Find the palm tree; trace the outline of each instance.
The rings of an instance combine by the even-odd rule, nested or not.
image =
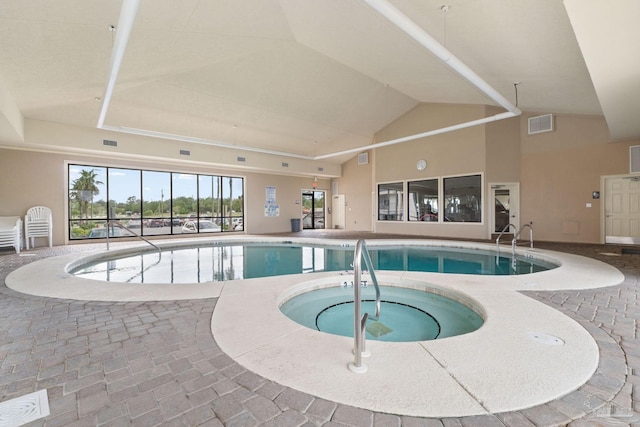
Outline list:
[[[99,194],[99,190],[98,185],[104,184],[103,182],[96,180],[97,174],[94,169],[89,170],[82,170],[80,173],[80,177],[73,181],[72,186],[72,196],[75,197],[79,204],[80,212],[80,220],[83,216],[83,211],[85,219],[89,217],[88,213],[89,203],[93,204],[93,199],[95,195]]]

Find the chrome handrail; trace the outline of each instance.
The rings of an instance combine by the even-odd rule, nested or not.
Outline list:
[[[513,227],[514,231],[514,237],[515,239],[516,227],[514,224],[510,223],[504,227],[496,239],[497,251],[499,255],[499,251],[500,253],[499,241],[503,234],[511,227]]]
[[[380,290],[370,256],[366,246],[365,240],[361,239],[357,242],[354,254],[353,268],[354,270],[354,348],[354,362],[349,363],[349,368],[352,372],[363,373],[367,370],[367,366],[362,364],[362,358],[365,351],[365,344],[366,336],[365,332],[366,322],[369,317],[378,321],[380,314],[380,309],[381,303]],[[376,294],[375,316],[371,316],[369,313],[361,314],[362,310],[361,291],[361,260],[363,259],[375,288]]]
[[[515,246],[518,238],[524,229],[528,226],[530,233],[529,239],[530,243],[530,248],[533,248],[533,235],[532,222],[523,225],[520,229],[517,234],[514,234],[514,238],[512,243],[515,249]]]
[[[530,231],[530,248],[533,248],[533,235],[532,222],[523,225],[517,233],[515,233],[512,242],[512,267],[515,272],[517,267],[516,252],[517,241],[525,227],[529,227]]]
[[[153,247],[158,251],[160,259],[162,255],[161,248],[156,245],[144,237],[138,234],[132,230],[125,226],[119,221],[115,220],[107,220],[106,227],[106,240],[107,250],[109,250],[109,227],[113,225],[117,226],[125,230],[144,241]]]

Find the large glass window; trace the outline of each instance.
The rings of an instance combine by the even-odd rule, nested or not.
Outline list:
[[[222,218],[225,229],[238,231],[243,230],[244,225],[243,222],[244,200],[242,187],[243,183],[241,178],[233,177],[222,177]]]
[[[402,181],[397,183],[378,184],[378,220],[385,221],[403,221],[403,207],[404,203],[403,198],[403,185]]]
[[[135,226],[141,223],[143,234],[148,235],[170,234],[172,225],[170,212],[171,208],[171,203],[169,196],[171,193],[171,174],[167,172],[151,171],[142,171],[142,211],[141,220],[138,216],[133,218]]]
[[[182,223],[179,233],[197,233],[201,230],[217,231],[208,218],[203,217],[201,222],[198,215],[198,176],[194,174],[174,173],[172,176],[172,201],[173,211],[180,219]]]
[[[101,225],[103,228],[107,217],[107,193],[106,189],[107,175],[106,168],[94,167],[86,167],[71,165],[69,167],[69,189],[69,200],[68,204],[69,210],[69,228],[70,238],[75,239],[88,238],[93,229]]]
[[[199,176],[198,189],[199,187],[198,209],[198,213],[201,220],[201,227],[205,226],[203,221],[207,221],[206,225],[211,229],[220,228],[222,223],[220,213],[220,177],[216,176]]]
[[[438,179],[428,179],[430,180],[412,181],[408,182],[408,221],[438,221]]]
[[[481,222],[482,218],[482,203],[481,199],[482,189],[481,175],[465,176],[443,178],[444,206],[444,216],[446,221],[457,222]]]
[[[159,235],[243,230],[244,220],[244,179],[236,177],[204,175],[78,165],[69,165],[69,202],[69,239],[78,239],[106,237],[105,226],[108,220],[117,221],[134,233],[144,235]],[[130,236],[130,232],[110,224],[109,237]],[[227,189],[223,189],[222,183],[227,183]]]

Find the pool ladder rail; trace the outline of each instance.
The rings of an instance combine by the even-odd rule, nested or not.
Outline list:
[[[160,261],[162,254],[160,247],[159,247],[144,237],[135,232],[129,228],[123,225],[120,221],[114,220],[108,220],[106,224],[107,231],[106,234],[106,240],[107,250],[109,250],[109,228],[115,226],[125,230],[147,243],[153,247],[158,251],[159,258],[158,262]]]
[[[348,368],[355,373],[363,373],[367,371],[367,366],[362,363],[362,357],[366,357],[370,355],[366,350],[366,334],[365,330],[366,326],[366,321],[370,318],[374,320],[378,320],[380,316],[380,309],[381,303],[380,290],[370,256],[364,239],[359,239],[356,245],[353,264],[354,278],[354,347],[353,351],[354,355],[354,361],[349,363]],[[363,259],[375,288],[376,295],[375,316],[365,313],[362,316],[361,280],[362,268],[361,263]]]
[[[514,231],[513,235],[512,244],[512,265],[515,270],[516,263],[516,255],[515,253],[518,239],[526,227],[530,228],[529,229],[529,246],[532,250],[534,246],[533,241],[533,233],[532,222],[528,222],[530,223],[524,224],[516,233],[516,226],[511,223],[505,226],[496,239],[497,253],[496,259],[496,263],[498,263],[500,250],[500,239],[504,233],[508,231],[512,227]]]

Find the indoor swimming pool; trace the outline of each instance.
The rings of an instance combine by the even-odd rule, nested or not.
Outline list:
[[[292,274],[348,271],[352,269],[355,242],[340,245],[294,244],[290,242],[272,242],[268,243],[234,243],[163,248],[162,252],[152,251],[113,255],[107,254],[95,259],[74,264],[69,272],[78,277],[103,281],[127,283],[200,283],[279,276]],[[445,246],[408,246],[387,245],[370,247],[369,251],[376,271],[406,271],[484,275],[515,275],[535,273],[555,269],[558,265],[550,261],[522,254],[514,256],[510,250],[498,252],[487,249],[476,249]]]
[[[456,241],[392,239],[367,240],[367,245],[380,284],[443,295],[474,310],[485,322],[475,331],[441,339],[405,342],[368,341],[367,374],[356,374],[347,367],[353,361],[354,338],[309,329],[285,316],[279,308],[292,297],[354,280],[352,266],[356,240],[299,238],[247,236],[243,238],[170,239],[158,242],[164,262],[198,272],[185,283],[175,284],[155,278],[147,282],[147,268],[159,260],[158,252],[149,252],[146,244],[133,243],[114,244],[111,251],[98,246],[84,254],[73,253],[37,260],[13,271],[4,279],[8,287],[18,292],[50,298],[113,302],[175,301],[208,298],[217,298],[211,321],[211,332],[224,355],[261,378],[334,402],[377,411],[414,416],[443,417],[476,415],[530,407],[570,393],[592,376],[598,364],[598,347],[589,333],[572,319],[526,296],[520,291],[543,290],[588,289],[619,284],[625,277],[616,269],[593,259],[541,249],[517,248],[516,257],[524,262],[524,274],[485,274],[496,269],[496,244]],[[127,271],[121,283],[71,274],[72,269],[100,262],[122,268],[120,259],[134,255],[137,270]],[[419,270],[423,265],[467,265],[451,274]],[[458,252],[489,253],[488,257],[459,260]],[[125,282],[130,276],[145,273],[145,283]],[[511,269],[511,247],[499,253]],[[554,268],[530,273],[539,261]],[[388,332],[378,324],[372,332],[379,334]],[[503,360],[518,360],[517,369]],[[281,246],[282,252],[269,251],[270,246]],[[192,263],[193,251],[203,254]],[[446,323],[438,321],[442,334]],[[165,269],[165,277],[176,273]],[[523,389],[522,384],[537,384]]]

